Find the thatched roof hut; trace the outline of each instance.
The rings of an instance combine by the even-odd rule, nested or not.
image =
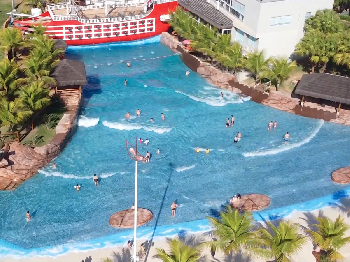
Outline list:
[[[350,78],[346,77],[329,74],[319,73],[315,73],[313,74],[309,74],[303,75],[301,79],[296,87],[294,92],[298,95],[321,99],[339,103],[342,103],[350,105]]]
[[[86,85],[87,83],[85,67],[84,63],[80,61],[71,60],[67,59],[62,59],[54,69],[51,75],[56,81],[58,87],[77,86]]]
[[[66,50],[68,47],[67,43],[62,39],[53,39],[55,43],[55,49],[61,49]]]

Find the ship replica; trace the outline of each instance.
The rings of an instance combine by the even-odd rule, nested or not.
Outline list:
[[[45,13],[35,15],[32,10],[33,17],[27,19],[14,21],[14,26],[20,29],[26,33],[33,31],[33,26],[41,24],[46,28],[46,32],[52,39],[63,39],[69,45],[87,45],[114,42],[121,42],[139,40],[155,36],[167,31],[169,27],[168,21],[170,12],[175,10],[177,6],[177,1],[171,0],[126,0],[104,1],[92,0],[78,1],[70,0],[72,1],[55,4],[47,4]]]

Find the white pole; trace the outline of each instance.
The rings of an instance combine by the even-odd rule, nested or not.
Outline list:
[[[137,221],[137,188],[137,160],[135,160],[135,195],[134,212],[134,240],[133,245],[134,247],[133,252],[134,262],[136,262],[137,261],[136,256],[137,245],[136,244],[136,239]]]

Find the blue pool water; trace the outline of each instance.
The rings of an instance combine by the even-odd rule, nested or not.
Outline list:
[[[331,182],[330,175],[333,170],[350,164],[349,157],[350,128],[286,113],[257,104],[228,91],[224,91],[224,98],[219,97],[221,90],[216,89],[194,72],[186,76],[186,67],[179,56],[158,42],[158,37],[146,43],[139,43],[68,48],[67,57],[85,61],[89,84],[84,87],[84,102],[76,133],[64,151],[53,161],[58,164],[55,171],[49,165],[13,192],[1,192],[0,215],[1,222],[0,235],[0,254],[8,254],[17,250],[17,255],[28,254],[29,250],[37,252],[60,253],[69,249],[69,245],[84,249],[91,246],[102,246],[107,243],[125,242],[131,235],[131,230],[118,230],[109,226],[108,219],[114,212],[132,207],[134,196],[134,162],[128,157],[125,145],[127,140],[134,143],[136,137],[150,140],[149,145],[139,144],[138,148],[143,155],[149,150],[152,154],[151,163],[139,163],[139,206],[150,209],[154,215],[154,219],[140,230],[140,234],[150,235],[157,225],[157,235],[171,234],[175,230],[197,230],[209,228],[204,216],[215,215],[234,193],[261,193],[271,197],[271,204],[267,210],[259,214],[278,216],[299,208],[304,209],[319,207],[332,201],[335,196],[323,197],[346,188]],[[170,205],[175,199],[179,204],[176,218],[171,218]],[[225,128],[225,120],[232,115],[237,119],[233,128]],[[279,121],[277,130],[267,132],[267,125],[270,120]],[[287,130],[292,136],[289,144],[282,144],[282,137]],[[95,187],[92,180],[93,172],[101,177],[100,185]],[[239,130],[242,134],[242,140],[237,144],[233,144],[233,138]],[[25,217],[26,210],[31,210],[34,219],[27,224]],[[81,192],[76,192],[72,186],[78,183],[82,185]],[[141,117],[134,117],[137,108],[142,110]],[[133,115],[129,121],[124,118],[126,111]],[[130,60],[132,65],[129,69],[124,63]],[[165,113],[166,121],[161,121],[161,113]],[[207,155],[203,152],[207,147],[212,151]],[[47,249],[61,244],[61,249]],[[157,147],[162,151],[160,155],[155,154]],[[200,153],[195,152],[196,146],[202,149]],[[128,79],[128,86],[124,87],[124,79]],[[148,121],[154,117],[154,124]]]

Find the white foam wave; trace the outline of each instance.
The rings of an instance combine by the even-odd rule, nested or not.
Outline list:
[[[235,103],[243,103],[243,102],[240,98],[239,100],[235,99],[236,95],[228,97],[228,99],[224,98],[219,95],[213,96],[207,96],[204,98],[191,95],[184,93],[180,91],[176,90],[175,92],[183,95],[186,96],[195,101],[205,103],[208,105],[216,107],[222,107],[228,104]]]
[[[93,177],[93,175],[89,176],[80,176],[69,174],[63,174],[59,172],[50,172],[42,170],[37,171],[41,174],[45,175],[47,177],[61,177],[67,179],[92,179]],[[122,175],[128,173],[126,172],[117,172],[115,173],[107,173],[99,175],[100,178],[107,178],[113,176],[117,174],[121,174]]]
[[[181,172],[192,169],[197,165],[192,165],[190,166],[185,166],[179,167],[175,169],[177,173],[178,172]]]
[[[241,97],[242,102],[243,101],[247,101],[251,100],[251,97],[249,96],[244,96],[246,97]]]
[[[90,127],[95,126],[98,124],[99,120],[99,118],[89,118],[85,116],[80,116],[78,120],[78,126],[86,127]]]
[[[103,121],[102,124],[107,127],[114,129],[131,131],[132,130],[137,130],[144,129],[145,131],[154,132],[160,134],[166,133],[171,131],[172,129],[173,128],[163,127],[152,126],[152,127],[143,126],[136,124],[126,124],[115,122],[113,122]]]
[[[321,120],[316,128],[308,137],[301,141],[297,143],[293,144],[285,144],[277,148],[268,150],[266,151],[259,151],[249,152],[243,153],[243,156],[248,157],[261,156],[272,155],[280,153],[291,149],[296,148],[308,143],[315,137],[322,127],[324,123],[324,120]]]

